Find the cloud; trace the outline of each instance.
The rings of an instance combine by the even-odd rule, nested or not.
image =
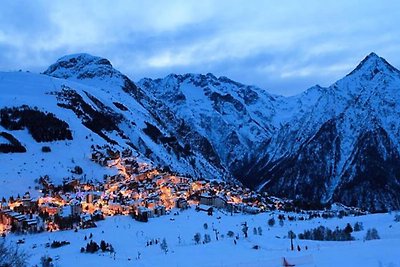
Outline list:
[[[374,51],[386,58],[396,66],[400,66],[400,32],[397,11],[400,7],[400,2],[392,0],[384,1],[320,1],[312,0],[304,1],[288,0],[279,2],[273,1],[246,1],[242,0],[220,1],[196,1],[192,0],[166,1],[37,1],[6,1],[0,1],[0,57],[2,70],[29,69],[33,71],[42,71],[59,57],[70,53],[85,52],[109,58],[116,67],[136,80],[145,76],[158,77],[174,72],[211,72],[246,83],[258,85],[272,92],[289,95],[300,92],[317,83],[327,86],[347,73],[369,52]]]

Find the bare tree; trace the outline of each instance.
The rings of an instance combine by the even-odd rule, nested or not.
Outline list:
[[[6,244],[5,241],[0,241],[0,266],[5,267],[23,267],[27,266],[28,255],[23,251],[19,249],[17,248],[19,247],[10,244]]]

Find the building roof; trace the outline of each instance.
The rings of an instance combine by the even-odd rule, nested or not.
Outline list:
[[[214,208],[212,208],[212,207],[207,205],[199,204],[196,208],[200,209],[201,210],[207,211]]]
[[[212,196],[208,193],[204,193],[199,196],[202,198],[211,198],[214,196]]]
[[[36,219],[29,219],[25,221],[27,222],[26,223],[29,225],[36,225],[38,223]]]

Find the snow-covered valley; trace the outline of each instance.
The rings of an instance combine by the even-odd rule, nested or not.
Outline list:
[[[257,215],[229,214],[217,211],[211,217],[204,212],[197,212],[193,208],[185,211],[174,210],[168,215],[162,217],[150,219],[148,223],[137,222],[129,216],[115,216],[99,222],[97,228],[63,231],[59,232],[24,235],[10,235],[5,238],[6,242],[16,243],[20,238],[26,241],[18,247],[31,255],[29,261],[31,265],[39,264],[41,257],[46,255],[52,258],[56,266],[85,266],[95,263],[98,267],[119,266],[237,266],[282,266],[283,257],[296,266],[353,266],[378,267],[382,266],[393,267],[400,266],[398,247],[400,243],[400,222],[394,222],[394,214],[374,214],[362,216],[326,219],[318,218],[302,221],[284,221],[283,226],[279,225],[278,214],[292,215],[298,218],[301,214],[291,214],[275,211]],[[295,250],[291,252],[288,231],[292,231],[297,235],[305,230],[315,228],[322,225],[333,229],[337,227],[343,228],[348,223],[353,225],[357,222],[363,222],[364,230],[352,233],[356,240],[351,241],[315,241],[294,239]],[[103,239],[115,248],[115,255],[109,252],[81,253],[80,249],[89,242],[91,233],[94,241],[98,243]],[[378,240],[363,241],[369,228],[376,228],[380,236]],[[69,241],[71,244],[58,248],[46,247],[46,243],[50,244],[54,241]],[[161,240],[165,238],[169,252],[165,253],[160,247],[160,243],[148,245],[149,241]],[[248,238],[244,237],[242,229],[246,221],[249,228]],[[200,244],[195,243],[194,236],[197,232],[201,234]],[[212,238],[209,243],[202,244],[206,233]],[[277,220],[274,226],[269,226],[267,221],[273,217]],[[262,228],[262,234],[254,234],[253,228]],[[230,230],[234,233],[234,238],[227,235]],[[214,229],[219,232],[217,241]],[[298,245],[302,251],[296,250]],[[176,211],[180,215],[173,215]],[[253,249],[257,245],[260,249]]]

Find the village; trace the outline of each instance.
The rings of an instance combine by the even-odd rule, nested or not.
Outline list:
[[[233,182],[198,180],[181,176],[157,169],[146,163],[138,162],[129,149],[120,152],[114,151],[108,147],[93,147],[92,160],[102,166],[118,169],[118,174],[105,177],[103,182],[81,182],[76,179],[71,179],[58,186],[51,183],[49,177],[43,177],[39,179],[41,196],[33,199],[29,193],[14,198],[2,199],[0,209],[0,234],[4,235],[9,232],[18,233],[29,233],[96,227],[96,221],[103,220],[106,216],[123,215],[131,215],[136,221],[147,222],[149,218],[162,216],[176,210],[178,211],[193,208],[201,212],[205,212],[209,215],[213,215],[213,210],[217,209],[228,214],[240,213],[255,214],[266,211],[277,210],[293,211],[293,202],[254,192]],[[325,216],[334,216],[333,214],[329,214],[325,211]],[[304,220],[304,216],[299,218]]]

